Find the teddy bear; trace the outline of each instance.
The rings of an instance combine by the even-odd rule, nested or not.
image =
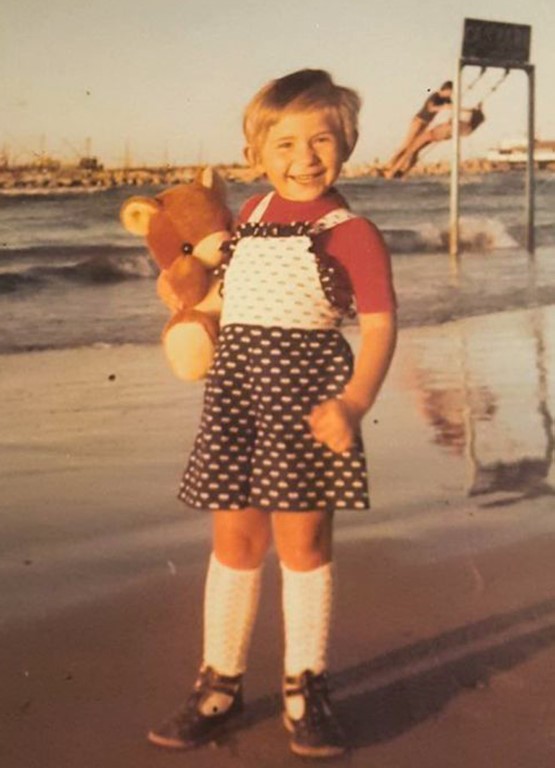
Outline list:
[[[218,332],[218,323],[221,304],[220,280],[215,272],[223,259],[222,244],[231,238],[232,215],[226,204],[225,185],[220,176],[211,167],[200,168],[192,182],[174,186],[153,197],[133,196],[124,202],[119,213],[124,227],[132,234],[144,237],[151,255],[160,270],[157,282],[157,293],[173,313],[162,332],[163,346],[172,371],[179,378],[186,381],[204,378],[211,364]]]

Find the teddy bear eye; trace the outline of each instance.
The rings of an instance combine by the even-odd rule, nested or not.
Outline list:
[[[193,250],[193,247],[191,243],[186,242],[182,244],[181,249],[184,255],[188,255],[192,254]]]

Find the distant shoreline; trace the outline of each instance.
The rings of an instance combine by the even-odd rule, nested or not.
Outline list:
[[[0,170],[0,192],[23,191],[30,189],[41,190],[113,188],[124,186],[169,185],[191,182],[198,166],[185,166],[112,168],[92,170],[84,170],[78,167],[63,167],[59,169],[51,169],[31,166]],[[476,158],[462,161],[461,169],[464,173],[478,174],[519,170],[520,166],[512,165],[508,163],[490,161],[484,158]],[[253,183],[261,178],[248,166],[216,164],[214,166],[229,183]],[[382,178],[384,165],[376,162],[354,166],[346,166],[342,174],[343,179]],[[450,161],[445,161],[417,164],[407,177],[443,176],[450,174]],[[555,171],[555,163],[547,166],[547,170]]]
[[[187,183],[193,178],[197,166],[138,167],[134,168],[108,168],[84,169],[78,166],[45,167],[36,165],[0,169],[0,194],[14,194],[32,192],[103,190],[125,186],[168,185]],[[505,162],[493,162],[484,158],[467,159],[461,163],[461,170],[467,174],[481,174],[495,172],[508,172],[520,168]],[[229,183],[252,183],[260,178],[248,166],[217,164],[213,165]],[[345,167],[342,178],[380,178],[383,174],[383,163],[369,163]],[[419,164],[414,167],[407,178],[427,176],[442,176],[450,174],[450,161],[439,161]],[[555,171],[555,163],[547,165],[547,170]]]

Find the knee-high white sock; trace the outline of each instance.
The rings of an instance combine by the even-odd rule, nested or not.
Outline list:
[[[331,623],[331,618],[333,591],[333,568],[331,562],[310,571],[294,571],[288,568],[282,562],[282,591],[285,633],[285,675],[298,675],[307,669],[319,674],[327,668],[327,656]]]
[[[327,659],[331,622],[333,591],[333,568],[331,562],[312,571],[303,572],[293,571],[282,564],[282,591],[285,633],[285,676],[296,676],[309,669],[317,675],[327,669]],[[285,696],[285,705],[288,715],[295,720],[301,718],[306,705],[302,696]]]
[[[210,559],[205,589],[204,616],[204,642],[203,665],[212,667],[222,675],[234,676],[245,672],[248,651],[257,611],[259,599],[262,567],[250,570],[239,570],[230,568],[224,565],[212,554]]]

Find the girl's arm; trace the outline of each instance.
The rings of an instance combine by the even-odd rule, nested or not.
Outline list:
[[[318,441],[324,443],[332,450],[339,453],[346,451],[351,447],[363,416],[372,406],[376,399],[391,363],[396,343],[397,330],[395,312],[360,313],[359,322],[362,339],[352,377],[346,386],[341,396],[324,402],[314,408],[308,419],[314,438]]]
[[[353,414],[361,419],[374,403],[389,369],[395,348],[397,333],[396,315],[393,311],[358,315],[361,335],[361,346],[355,364],[353,376],[346,386],[341,399]]]

